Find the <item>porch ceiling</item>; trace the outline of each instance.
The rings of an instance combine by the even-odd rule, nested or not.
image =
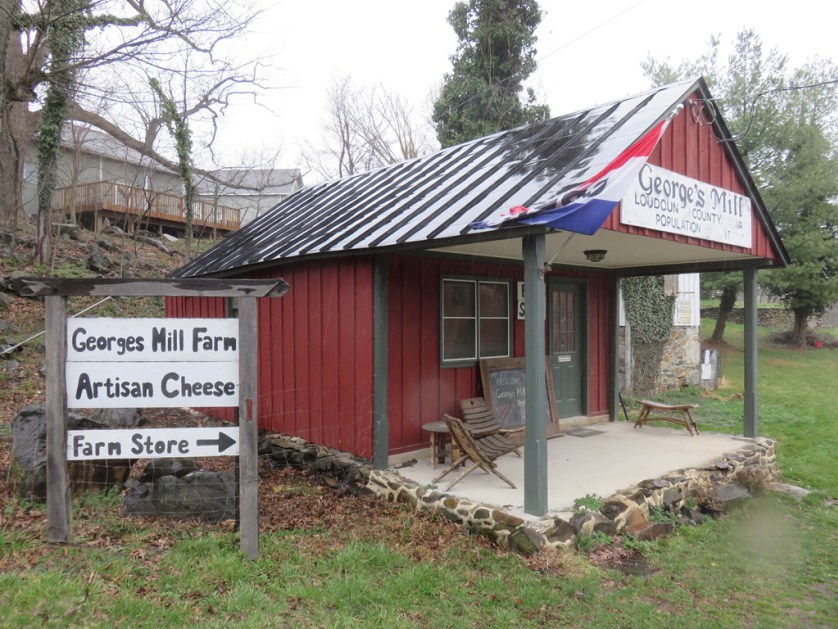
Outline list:
[[[574,500],[590,494],[607,497],[638,483],[684,469],[700,469],[717,460],[727,453],[732,453],[747,445],[742,439],[729,435],[703,432],[692,438],[686,430],[650,426],[634,429],[632,422],[618,421],[584,426],[599,433],[583,438],[567,435],[547,441],[548,481],[548,512],[553,513],[571,510]],[[497,459],[498,470],[516,484],[517,489],[512,489],[495,476],[478,469],[467,476],[450,491],[445,489],[460,473],[452,472],[438,483],[438,491],[501,508],[521,517],[532,518],[524,514],[524,460],[511,453]],[[411,466],[398,469],[401,475],[421,485],[427,485],[448,467],[443,464],[432,470],[426,450],[414,455],[418,461]]]
[[[621,233],[604,229],[591,236],[561,232],[548,232],[546,236],[545,261],[558,265],[590,267],[599,270],[609,270],[650,267],[682,267],[686,270],[698,271],[711,268],[716,269],[721,267],[734,268],[745,265],[750,260],[760,259],[749,255],[723,251],[653,238]],[[522,261],[521,238],[506,238],[508,239],[469,243],[437,248],[432,251],[465,255]],[[588,262],[583,252],[590,249],[607,250],[606,259],[597,263]]]

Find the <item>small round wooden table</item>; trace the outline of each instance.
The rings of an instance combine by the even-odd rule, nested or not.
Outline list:
[[[430,460],[432,465],[432,469],[436,469],[437,462],[444,464],[446,457],[446,442],[449,440],[445,437],[449,434],[448,425],[443,421],[437,421],[428,423],[422,425],[422,429],[430,433]],[[452,462],[459,458],[459,450],[453,440],[451,442]]]

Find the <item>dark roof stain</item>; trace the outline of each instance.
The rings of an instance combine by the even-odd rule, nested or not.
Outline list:
[[[549,201],[590,178],[677,107],[691,92],[704,85],[702,80],[678,83],[527,126],[501,132],[391,166],[300,190],[174,273],[180,277],[210,274],[299,257],[425,244],[436,246],[446,241],[485,238],[486,230],[474,231],[469,226],[501,208],[538,205]]]

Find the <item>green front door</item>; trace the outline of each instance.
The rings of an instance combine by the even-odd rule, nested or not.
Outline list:
[[[559,419],[582,415],[585,411],[585,388],[586,352],[584,341],[584,329],[585,295],[584,284],[560,278],[550,278],[548,285],[548,342],[549,362],[554,384]]]

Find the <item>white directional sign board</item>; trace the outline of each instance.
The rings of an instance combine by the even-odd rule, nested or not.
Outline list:
[[[198,363],[67,363],[66,367],[67,403],[68,408],[126,408],[205,407],[237,407],[239,403],[239,374],[237,361],[212,364]]]
[[[67,362],[172,362],[177,361],[196,362],[238,361],[238,319],[186,319],[144,318],[123,319],[111,318],[69,318],[67,324]]]
[[[234,319],[143,319],[73,318],[68,320],[67,342],[66,389],[68,408],[84,408],[234,407],[239,406],[238,321]]]
[[[223,456],[239,456],[239,427],[212,428],[202,427],[196,428],[73,430],[67,432],[67,460],[139,459]]]

